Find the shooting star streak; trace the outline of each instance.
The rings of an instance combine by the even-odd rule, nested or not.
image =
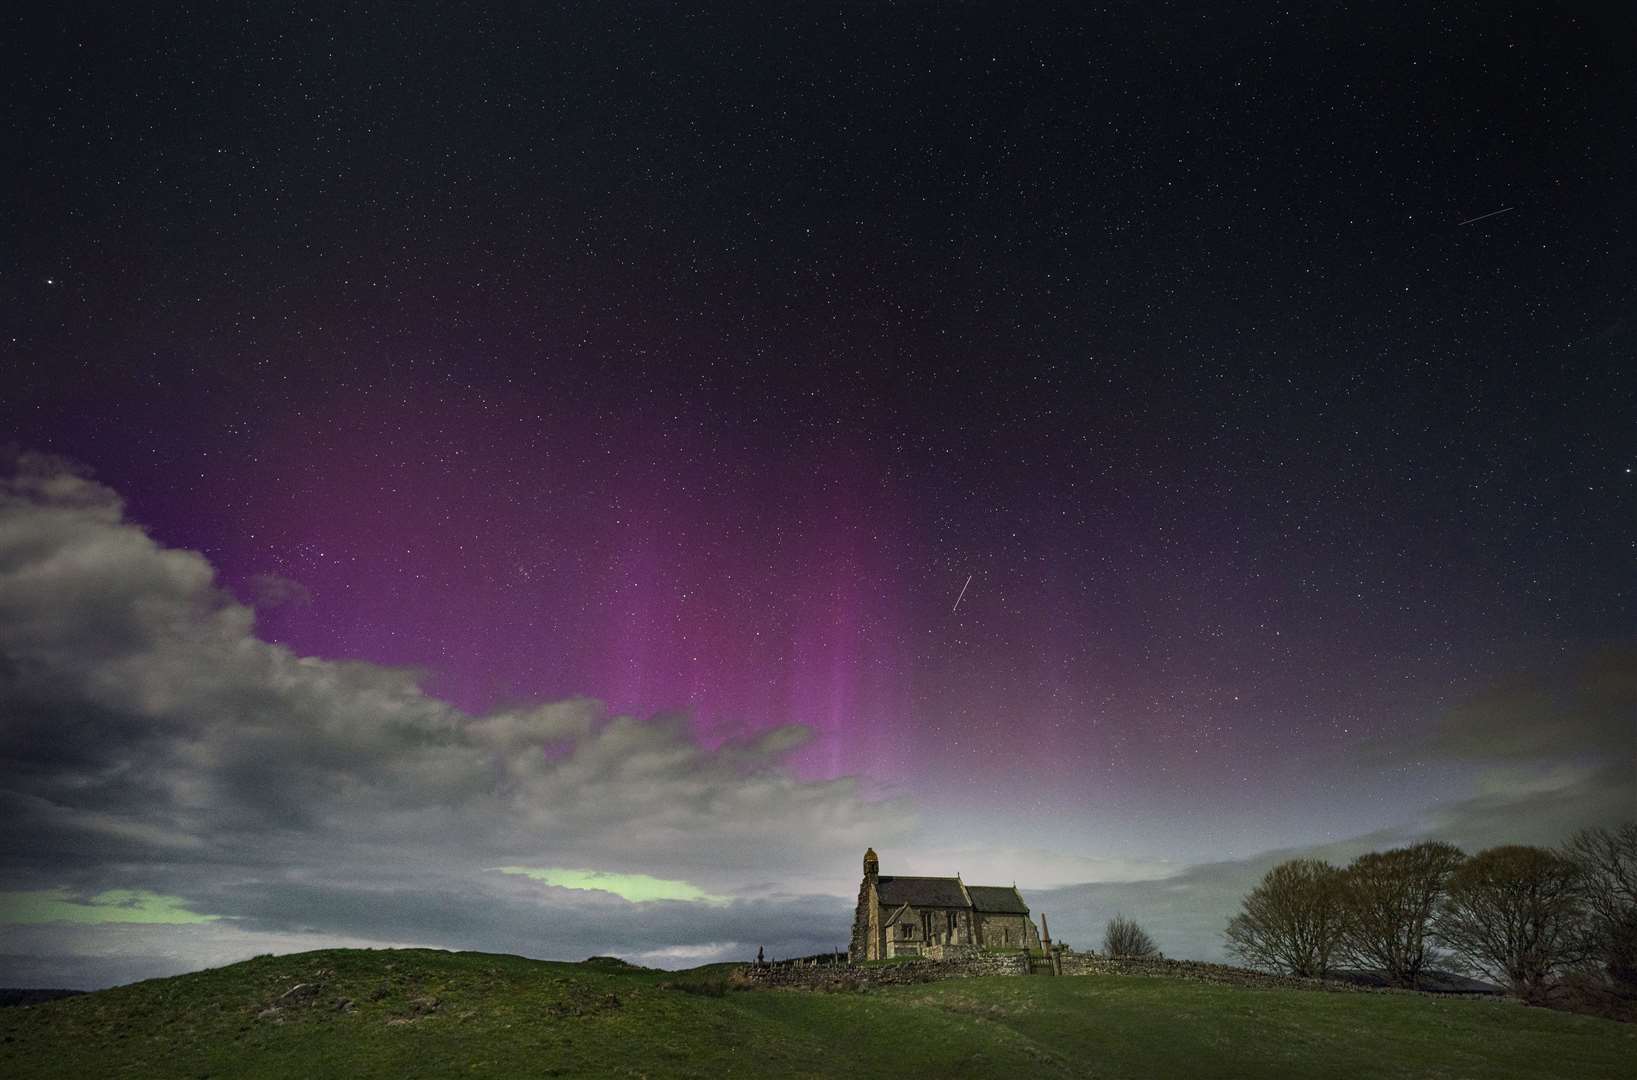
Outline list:
[[[1502,209],[1490,212],[1458,223],[1458,227],[1479,221],[1508,212],[1516,208],[1514,207],[1507,207]]]
[[[969,574],[951,610],[953,615],[957,611],[960,603],[963,598],[972,579],[972,575]]]

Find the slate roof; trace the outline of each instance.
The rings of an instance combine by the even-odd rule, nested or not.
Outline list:
[[[995,914],[1029,915],[1029,910],[1014,887],[999,887],[970,885],[966,887],[971,897],[973,908],[977,911]]]
[[[958,878],[890,876],[880,876],[877,880],[878,899],[883,906],[895,908],[907,904],[917,907],[969,908],[976,911],[993,914],[1029,915],[1029,910],[1015,887],[977,886],[964,886]]]
[[[894,907],[907,903],[917,907],[935,907],[966,908],[970,906],[958,878],[886,876],[877,878],[877,890],[880,903]]]

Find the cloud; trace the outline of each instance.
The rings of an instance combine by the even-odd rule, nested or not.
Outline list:
[[[230,917],[240,938],[209,932],[217,944],[267,934],[446,943],[539,955],[699,948],[753,937],[786,950],[830,948],[847,917],[837,893],[865,845],[906,837],[914,822],[906,805],[865,800],[850,780],[798,781],[782,764],[807,733],[791,726],[706,749],[680,717],[616,717],[586,698],[536,704],[473,717],[421,691],[412,672],[367,663],[306,658],[255,637],[253,611],[226,594],[202,555],[164,547],[124,517],[119,497],[60,460],[22,453],[0,475],[0,810],[0,889],[73,901],[127,889],[136,902]],[[490,871],[496,867],[596,867],[609,891],[564,888]],[[698,894],[632,903],[613,894],[645,883],[697,890]],[[712,905],[684,901],[742,896],[750,882],[783,882],[782,896]],[[177,925],[165,956],[189,956],[184,943],[206,928]],[[15,959],[0,969],[0,983],[14,982],[28,965]],[[818,909],[828,931],[802,929]]]
[[[1503,843],[1552,844],[1582,826],[1611,823],[1637,815],[1637,645],[1603,647],[1556,670],[1545,670],[1507,679],[1452,709],[1421,751],[1429,757],[1481,766],[1472,795],[1435,807],[1415,830],[1474,850]]]
[[[413,947],[424,944],[412,941],[312,933],[283,934],[246,930],[229,921],[192,926],[141,924],[94,924],[0,925],[0,968],[11,986],[45,986],[91,989],[225,965],[259,954],[300,952],[315,949]]]
[[[626,957],[646,966],[696,966],[743,957],[747,946],[740,942],[714,942],[700,945],[676,946],[634,954]]]
[[[1533,672],[1504,680],[1451,710],[1424,748],[1428,755],[1487,762],[1529,762],[1585,756],[1620,759],[1630,766],[1637,764],[1637,645],[1607,646],[1563,670]]]
[[[199,924],[217,920],[221,916],[195,913],[186,909],[182,898],[162,895],[143,890],[123,889],[108,890],[84,900],[77,899],[66,889],[0,893],[0,924],[83,923]]]
[[[893,872],[937,876],[959,873],[968,884],[1009,884],[1015,882],[1036,890],[1089,882],[1145,881],[1168,878],[1184,871],[1185,865],[1161,859],[1105,858],[1081,856],[1045,851],[1038,848],[977,846],[941,848],[919,846],[892,856]]]
[[[1313,854],[1336,861],[1423,837],[1447,838],[1470,851],[1501,842],[1554,843],[1575,828],[1632,817],[1635,651],[1609,649],[1565,670],[1511,680],[1460,708],[1417,750],[1447,777],[1450,763],[1482,769],[1476,784],[1399,827],[1330,844],[1187,868],[1162,859],[1110,859],[923,839],[907,804],[866,800],[849,780],[801,782],[782,763],[807,735],[795,726],[705,749],[680,717],[615,717],[589,699],[530,704],[474,717],[422,692],[414,673],[370,663],[304,658],[254,635],[254,612],[225,593],[202,555],[165,547],[126,519],[118,496],[60,460],[25,453],[0,462],[0,809],[0,985],[101,985],[295,948],[416,944],[575,959],[598,953],[671,966],[756,952],[789,957],[844,947],[860,852],[873,845],[911,873],[962,873],[971,883],[1018,883],[1058,937],[1089,947],[1116,911],[1137,917],[1173,956],[1220,957],[1222,926],[1257,879],[1282,858]]]
[[[310,604],[312,599],[310,590],[297,581],[275,574],[264,573],[251,576],[248,582],[255,608],[262,609],[286,606],[302,607]]]
[[[552,868],[500,867],[499,872],[527,877],[557,888],[606,892],[634,903],[673,900],[689,902],[724,903],[728,898],[707,893],[686,881],[665,880],[642,874],[618,874],[601,871]]]
[[[1387,829],[1326,844],[1271,851],[1249,858],[1188,867],[1164,878],[1077,885],[1029,893],[1032,909],[1048,914],[1054,934],[1078,947],[1098,947],[1106,921],[1119,912],[1138,919],[1169,955],[1208,960],[1225,960],[1222,931],[1244,896],[1274,866],[1288,858],[1321,858],[1341,866],[1361,854],[1433,838],[1448,841],[1471,853],[1502,844],[1556,845],[1577,829],[1637,817],[1637,722],[1637,649],[1605,648],[1554,671],[1509,678],[1454,708],[1412,756],[1479,767],[1473,790],[1447,799],[1422,816]]]

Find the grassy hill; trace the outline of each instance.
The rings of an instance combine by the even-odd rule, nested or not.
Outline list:
[[[1071,1077],[1637,1077],[1637,1027],[1496,1002],[1392,995],[1247,990],[1176,980],[1109,976],[966,979],[853,994],[727,990],[724,965],[678,974],[636,969],[608,959],[568,965],[477,953],[331,950],[248,962],[24,1008],[0,1009],[0,1076],[213,1078],[615,1076]]]

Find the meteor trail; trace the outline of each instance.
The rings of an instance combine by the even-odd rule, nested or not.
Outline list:
[[[1511,211],[1516,207],[1507,207],[1502,209],[1490,212],[1458,223],[1458,227]]]
[[[956,612],[962,599],[963,599],[972,579],[972,575],[969,574],[952,608],[952,614]]]

